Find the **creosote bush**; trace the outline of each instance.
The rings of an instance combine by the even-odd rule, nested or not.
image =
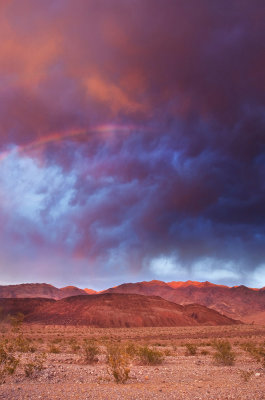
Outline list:
[[[216,351],[213,356],[215,361],[219,364],[221,365],[225,365],[230,366],[228,365],[233,365],[235,360],[235,355],[232,351],[231,345],[229,341],[225,340],[218,340],[220,341],[216,341],[213,343],[213,347],[217,350]]]
[[[189,343],[187,343],[185,344],[186,350],[186,355],[196,355],[197,351],[197,345]]]
[[[242,343],[241,348],[249,353],[257,362],[261,362],[262,365],[265,369],[265,344],[261,345],[263,344],[256,345],[255,343],[251,342],[244,342],[246,343]]]
[[[107,355],[108,373],[114,377],[116,383],[123,383],[123,384],[129,379],[129,375],[130,371],[129,364],[130,358],[124,346],[118,345],[112,344],[114,345],[109,345],[107,348]]]
[[[71,352],[76,353],[80,350],[81,347],[80,346],[77,342],[75,338],[71,338],[69,341],[70,349],[71,347]]]
[[[51,344],[49,348],[49,352],[55,354],[59,354],[60,352],[60,351],[59,347],[54,345],[55,344]]]
[[[0,344],[0,383],[3,383],[6,375],[13,375],[19,363],[19,359],[16,358],[11,352],[7,350],[4,344]]]
[[[168,349],[165,349],[164,351],[164,355],[167,356],[171,356],[172,352]]]
[[[93,340],[89,340],[85,339],[82,347],[82,351],[84,358],[85,363],[90,364],[92,364],[98,362],[98,360],[97,356],[98,356],[100,352],[99,348],[95,343]]]
[[[34,359],[24,365],[24,370],[26,377],[31,377],[36,375],[36,374],[44,369],[44,364],[46,357],[47,356],[43,353],[35,356]]]
[[[13,343],[14,349],[16,351],[25,353],[29,352],[34,353],[35,351],[35,347],[31,345],[31,343],[29,339],[24,337],[22,334],[18,334],[20,335],[16,337]]]
[[[162,363],[164,358],[164,355],[159,351],[151,348],[147,346],[143,346],[138,349],[138,353],[139,359],[141,364],[148,365],[157,365]]]
[[[128,355],[130,359],[133,359],[137,357],[138,353],[138,349],[136,345],[134,343],[130,342],[125,345],[125,351],[127,355]]]

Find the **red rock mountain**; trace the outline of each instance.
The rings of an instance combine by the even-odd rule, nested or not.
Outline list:
[[[83,296],[76,296],[57,300],[41,298],[26,298],[0,299],[0,305],[3,317],[21,312],[25,315],[25,322],[29,322],[49,324],[84,325],[99,327],[126,327],[185,326],[210,325],[228,325],[240,323],[198,304],[183,306],[165,300],[156,296],[144,296],[132,294],[116,294],[106,293],[97,295]]]
[[[10,285],[4,286],[0,286],[0,298],[34,298],[38,297],[45,298],[55,299],[55,300],[67,297],[79,295],[87,295],[86,291],[78,288],[74,286],[68,286],[60,289],[53,286],[49,284],[43,283],[28,283],[26,284]]]
[[[103,291],[110,293],[132,293],[146,295],[154,295],[159,296],[167,300],[183,305],[193,303],[197,303],[216,310],[221,313],[232,318],[244,320],[247,322],[265,323],[265,318],[262,322],[262,316],[265,315],[265,293],[264,288],[260,289],[253,289],[243,286],[230,287],[222,285],[216,285],[209,282],[195,282],[191,281],[183,282],[170,282],[154,281],[147,282],[128,283]]]
[[[86,294],[92,295],[90,294],[97,294],[98,292],[92,289],[86,288],[83,290],[87,293]]]
[[[178,304],[185,305],[195,303],[214,309],[223,314],[234,319],[239,319],[249,323],[253,322],[261,324],[265,324],[265,288],[257,289],[253,289],[243,286],[238,286],[230,287],[222,285],[216,285],[209,282],[197,282],[193,281],[181,282],[167,282],[153,280],[149,282],[127,283],[108,289],[99,293],[111,293],[138,294],[150,296],[159,296],[167,300]],[[59,289],[51,285],[44,284],[25,284],[4,286],[0,286],[0,297],[5,298],[12,298],[41,297],[54,299],[56,300],[71,296],[91,294],[100,294],[91,289],[82,289],[72,286]]]

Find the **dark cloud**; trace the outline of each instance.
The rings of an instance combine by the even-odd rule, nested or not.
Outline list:
[[[136,271],[138,279],[163,275],[163,258],[171,261],[168,279],[195,278],[262,284],[261,276],[264,271],[265,166],[265,123],[264,104],[265,36],[263,27],[265,14],[263,1],[168,1],[111,1],[102,0],[73,2],[9,1],[1,6],[0,31],[2,42],[0,53],[0,142],[1,148],[0,195],[0,221],[4,220],[1,234],[6,239],[1,251],[7,260],[11,254],[23,254],[24,261],[39,253],[53,265],[62,264],[66,254],[69,260],[65,267],[70,278],[73,264],[81,261],[79,274],[86,279],[106,274],[106,282],[123,272],[125,281]],[[258,274],[251,280],[249,273],[253,268]],[[61,265],[56,280],[61,280]],[[12,269],[18,268],[12,257]],[[38,280],[38,270],[32,279]]]

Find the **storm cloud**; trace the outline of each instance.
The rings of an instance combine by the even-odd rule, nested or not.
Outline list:
[[[2,283],[16,283],[22,281],[45,281],[59,285],[72,284],[102,288],[122,282],[149,279],[178,280],[211,280],[217,283],[265,286],[265,256],[265,33],[264,29],[265,9],[263,1],[163,0],[88,0],[69,1],[53,0],[0,0],[0,240],[0,262]]]

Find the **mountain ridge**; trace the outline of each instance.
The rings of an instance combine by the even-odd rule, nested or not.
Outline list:
[[[232,286],[220,285],[212,283],[208,281],[203,282],[191,281],[175,281],[167,282],[156,280],[132,283],[125,283],[98,292],[92,289],[87,288],[83,289],[73,286],[68,286],[61,288],[57,288],[51,284],[41,283],[28,283],[13,285],[4,285],[0,286],[0,298],[34,298],[36,297],[49,298],[57,300],[73,296],[86,295],[96,295],[104,293],[136,294],[148,296],[158,296],[168,301],[183,305],[195,303],[202,305],[215,310],[233,319],[239,319],[248,323],[252,322],[263,323],[263,314],[265,317],[265,288],[250,288],[244,285]]]
[[[260,316],[265,310],[265,293],[264,289],[249,288],[243,285],[229,287],[229,286],[213,284],[209,282],[196,282],[192,281],[182,282],[170,282],[162,284],[162,281],[153,281],[146,283],[142,282],[123,284],[116,287],[107,289],[104,293],[133,293],[147,295],[157,295],[167,300],[183,305],[193,303],[197,303],[216,310],[221,313],[231,318],[238,319],[245,319],[248,323],[253,315],[253,322],[255,322],[255,315],[259,315],[259,324],[260,322]]]
[[[72,296],[79,295],[88,295],[84,290],[79,288],[75,286],[67,286],[60,288],[58,288],[50,284],[44,283],[22,283],[24,284],[8,285],[0,285],[0,298],[33,298],[38,297],[55,299],[59,299]]]

